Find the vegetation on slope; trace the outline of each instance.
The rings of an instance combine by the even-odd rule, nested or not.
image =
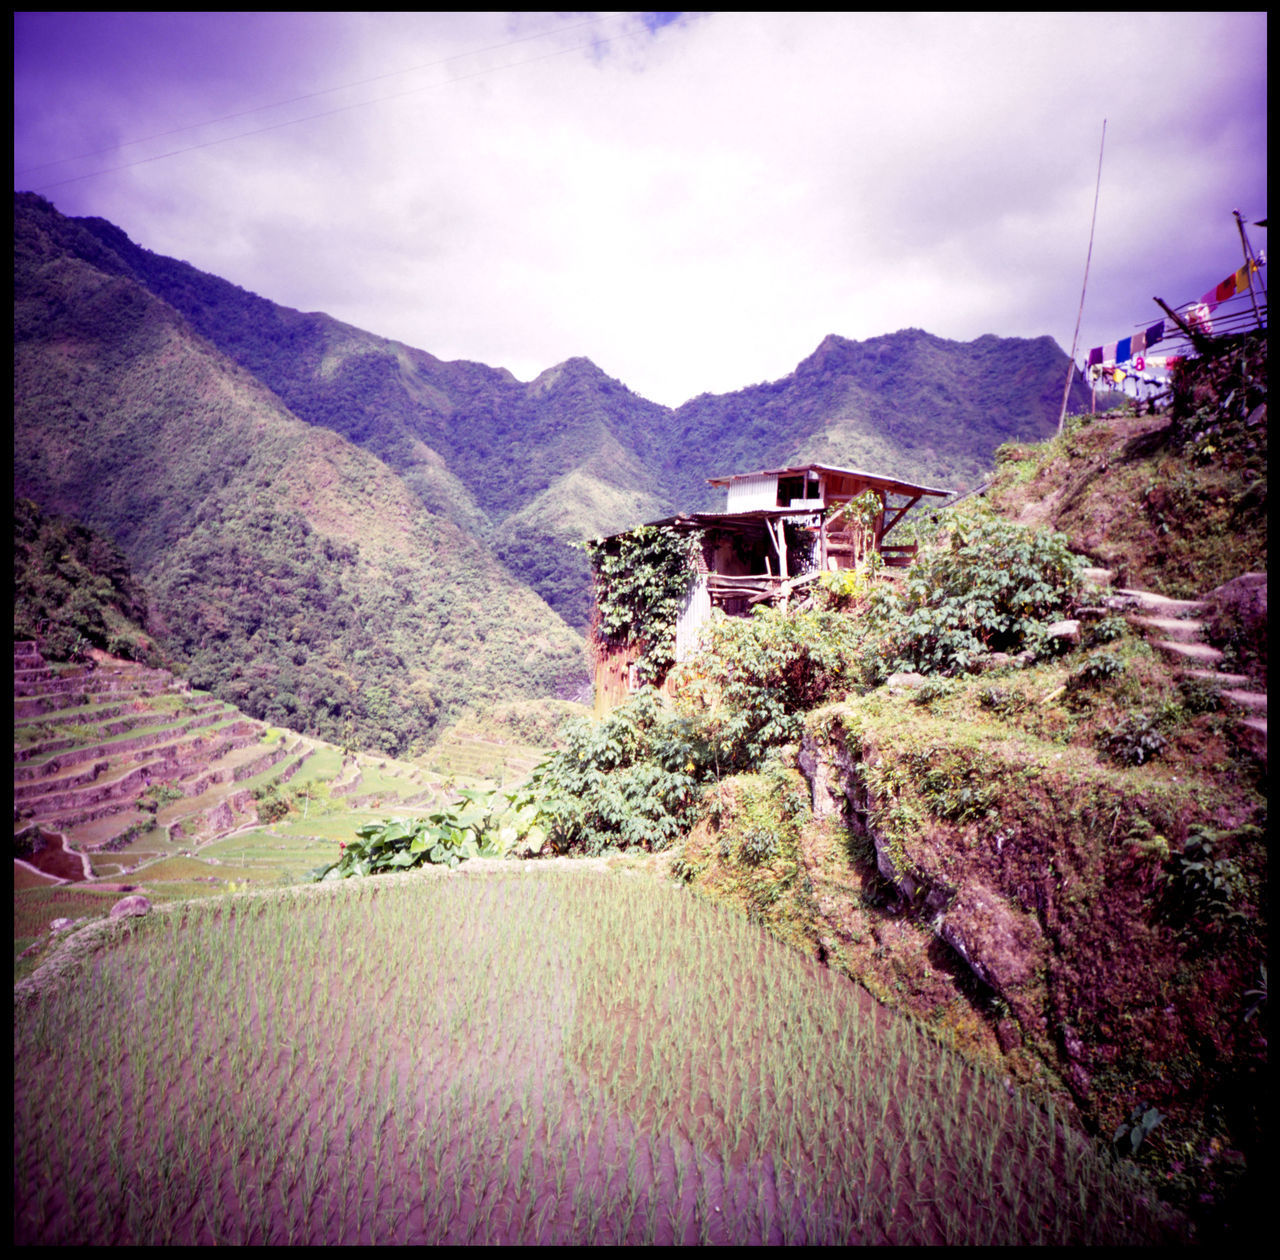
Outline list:
[[[59,247],[143,285],[310,424],[327,427],[384,460],[423,506],[491,544],[504,563],[573,625],[585,629],[590,612],[588,569],[569,545],[681,510],[718,506],[719,494],[705,485],[709,476],[811,458],[961,488],[976,484],[1001,441],[1047,437],[1056,419],[1068,358],[1048,337],[1028,341],[987,336],[970,343],[953,343],[912,328],[861,343],[831,336],[787,378],[720,396],[703,395],[674,410],[643,400],[584,358],[573,358],[522,384],[505,371],[467,362],[447,362],[316,314],[291,311],[183,263],[142,249],[110,222],[89,218],[59,224]],[[1079,410],[1088,394],[1077,384],[1072,405]],[[20,213],[39,199],[18,197]]]
[[[1185,360],[1173,376],[1173,403],[1168,411],[1147,416],[1131,412],[1073,419],[1063,435],[1037,447],[1015,442],[998,449],[996,475],[985,499],[1003,516],[1069,533],[1075,550],[1115,572],[1117,584],[1155,590],[1177,598],[1196,598],[1250,569],[1265,570],[1267,559],[1267,340],[1265,332],[1244,336],[1210,360]]]
[[[47,658],[62,661],[83,656],[91,646],[117,656],[159,665],[159,652],[144,628],[148,617],[146,596],[120,550],[101,535],[65,517],[45,516],[31,500],[16,499],[14,506],[13,539],[13,639],[42,641]]]
[[[67,253],[64,237],[82,231],[40,202],[23,208],[15,260],[15,491],[48,509],[69,513],[117,543],[150,596],[151,627],[168,652],[188,662],[193,681],[256,716],[346,743],[393,752],[427,745],[441,722],[487,700],[548,695],[580,685],[585,673],[581,642],[542,602],[510,578],[479,541],[424,510],[386,465],[337,436],[294,419],[271,393],[188,330],[178,314],[129,279]],[[78,253],[93,255],[93,238]]]
[[[858,978],[881,998],[914,1012],[951,1041],[1073,1108],[1103,1143],[1145,1167],[1170,1200],[1194,1207],[1208,1230],[1243,1231],[1264,1155],[1268,920],[1266,756],[1214,682],[1189,675],[1079,585],[1077,550],[1114,562],[1128,581],[1195,595],[1247,569],[1265,568],[1265,358],[1252,338],[1181,374],[1172,411],[1151,421],[1124,414],[1083,419],[1059,439],[1004,460],[986,504],[946,513],[897,589],[855,583],[857,617],[760,611],[750,620],[713,622],[707,654],[678,669],[675,704],[642,695],[595,724],[581,723],[542,774],[549,785],[569,784],[577,806],[565,819],[560,841],[592,853],[619,844],[672,850],[675,871],[697,890],[740,906],[788,941]],[[1153,486],[1186,485],[1181,513],[1152,529],[1148,499],[1127,503],[1119,492],[1137,468]],[[1096,529],[1117,524],[1114,552],[1084,547],[1064,484]],[[1049,634],[1047,623],[1079,609],[1083,620]],[[1014,504],[1029,524],[1021,527],[993,513]],[[1067,538],[1044,530],[1046,520],[1072,531]]]

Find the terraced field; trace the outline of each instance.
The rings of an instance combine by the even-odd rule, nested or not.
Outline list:
[[[526,775],[541,755],[540,750],[469,739],[452,739],[415,764],[369,754],[346,754],[334,745],[260,723],[165,672],[97,653],[83,665],[50,665],[31,641],[14,645],[14,857],[15,965],[24,971],[43,949],[54,921],[104,916],[123,894],[142,891],[153,901],[175,900],[240,888],[292,882],[333,857],[337,845],[370,819],[427,813],[465,785],[512,782]]]

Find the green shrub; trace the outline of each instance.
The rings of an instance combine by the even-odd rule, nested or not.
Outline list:
[[[704,724],[705,738],[715,749],[720,769],[747,770],[758,766],[769,748],[798,740],[804,712],[826,701],[832,692],[859,681],[862,626],[854,619],[830,611],[789,615],[772,608],[758,608],[751,618],[714,618],[706,631],[701,652],[680,666],[674,677],[676,691],[685,710]]]
[[[1244,892],[1244,879],[1238,863],[1232,859],[1218,856],[1218,846],[1230,833],[1198,828],[1189,833],[1181,851],[1172,858],[1166,873],[1166,910],[1172,918],[1184,924],[1195,922],[1207,927],[1219,926],[1239,917],[1238,907]]]
[[[1194,715],[1215,712],[1222,707],[1221,696],[1217,686],[1206,680],[1192,676],[1179,679],[1178,686],[1182,699],[1182,704],[1187,713]]]
[[[900,592],[881,588],[868,603],[868,624],[878,635],[879,670],[882,675],[900,668],[921,672],[964,673],[977,657],[992,651],[1015,652],[1044,645],[1044,627],[1060,615],[1078,591],[1081,561],[1068,550],[1065,535],[1029,529],[995,517],[953,514],[949,519],[949,537],[917,555]]]
[[[1085,639],[1088,646],[1102,645],[1114,642],[1121,638],[1128,633],[1128,627],[1123,618],[1112,616],[1107,616],[1092,624],[1086,632]]]
[[[561,731],[562,747],[539,766],[530,779],[529,789],[543,801],[552,839],[558,849],[597,854],[614,847],[637,847],[649,850],[664,850],[690,824],[700,792],[699,783],[714,771],[715,753],[696,722],[665,710],[656,692],[647,687],[601,720],[581,719],[567,721]]]
[[[1124,671],[1124,662],[1112,653],[1098,652],[1087,659],[1068,677],[1066,685],[1069,690],[1078,690],[1094,686],[1102,682],[1118,676]]]
[[[743,836],[739,851],[741,860],[748,865],[758,865],[773,858],[778,853],[778,839],[775,833],[762,827],[750,827]]]
[[[1159,731],[1157,721],[1146,713],[1135,713],[1130,715],[1116,728],[1103,734],[1102,738],[1104,749],[1111,758],[1121,764],[1129,766],[1141,765],[1159,755],[1167,745],[1167,740]]]

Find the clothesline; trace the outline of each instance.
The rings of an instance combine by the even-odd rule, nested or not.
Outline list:
[[[1260,254],[1258,260],[1248,262],[1201,297],[1198,302],[1186,304],[1183,321],[1192,331],[1212,335],[1214,331],[1213,312],[1222,304],[1237,296],[1248,294],[1253,287],[1253,276],[1265,262],[1265,256]],[[1120,365],[1145,357],[1147,352],[1161,342],[1180,335],[1182,330],[1174,319],[1160,319],[1144,330],[1122,339],[1090,350],[1087,365],[1090,369],[1106,365]]]

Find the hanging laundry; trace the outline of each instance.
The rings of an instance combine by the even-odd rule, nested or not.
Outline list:
[[[1110,343],[1102,348],[1102,359],[1104,363],[1116,363],[1117,343]]]
[[[1199,304],[1192,306],[1186,313],[1187,324],[1194,330],[1198,330],[1209,336],[1213,333],[1213,324],[1210,317],[1212,306],[1203,300]]]
[[[1122,363],[1127,361],[1132,357],[1131,344],[1131,338],[1125,338],[1117,343],[1114,358],[1116,363]]]
[[[1102,347],[1094,347],[1089,353],[1088,364],[1091,368],[1101,364],[1102,360]]]
[[[1165,321],[1162,319],[1147,329],[1145,334],[1146,346],[1148,349],[1154,346],[1164,339],[1165,333]]]

